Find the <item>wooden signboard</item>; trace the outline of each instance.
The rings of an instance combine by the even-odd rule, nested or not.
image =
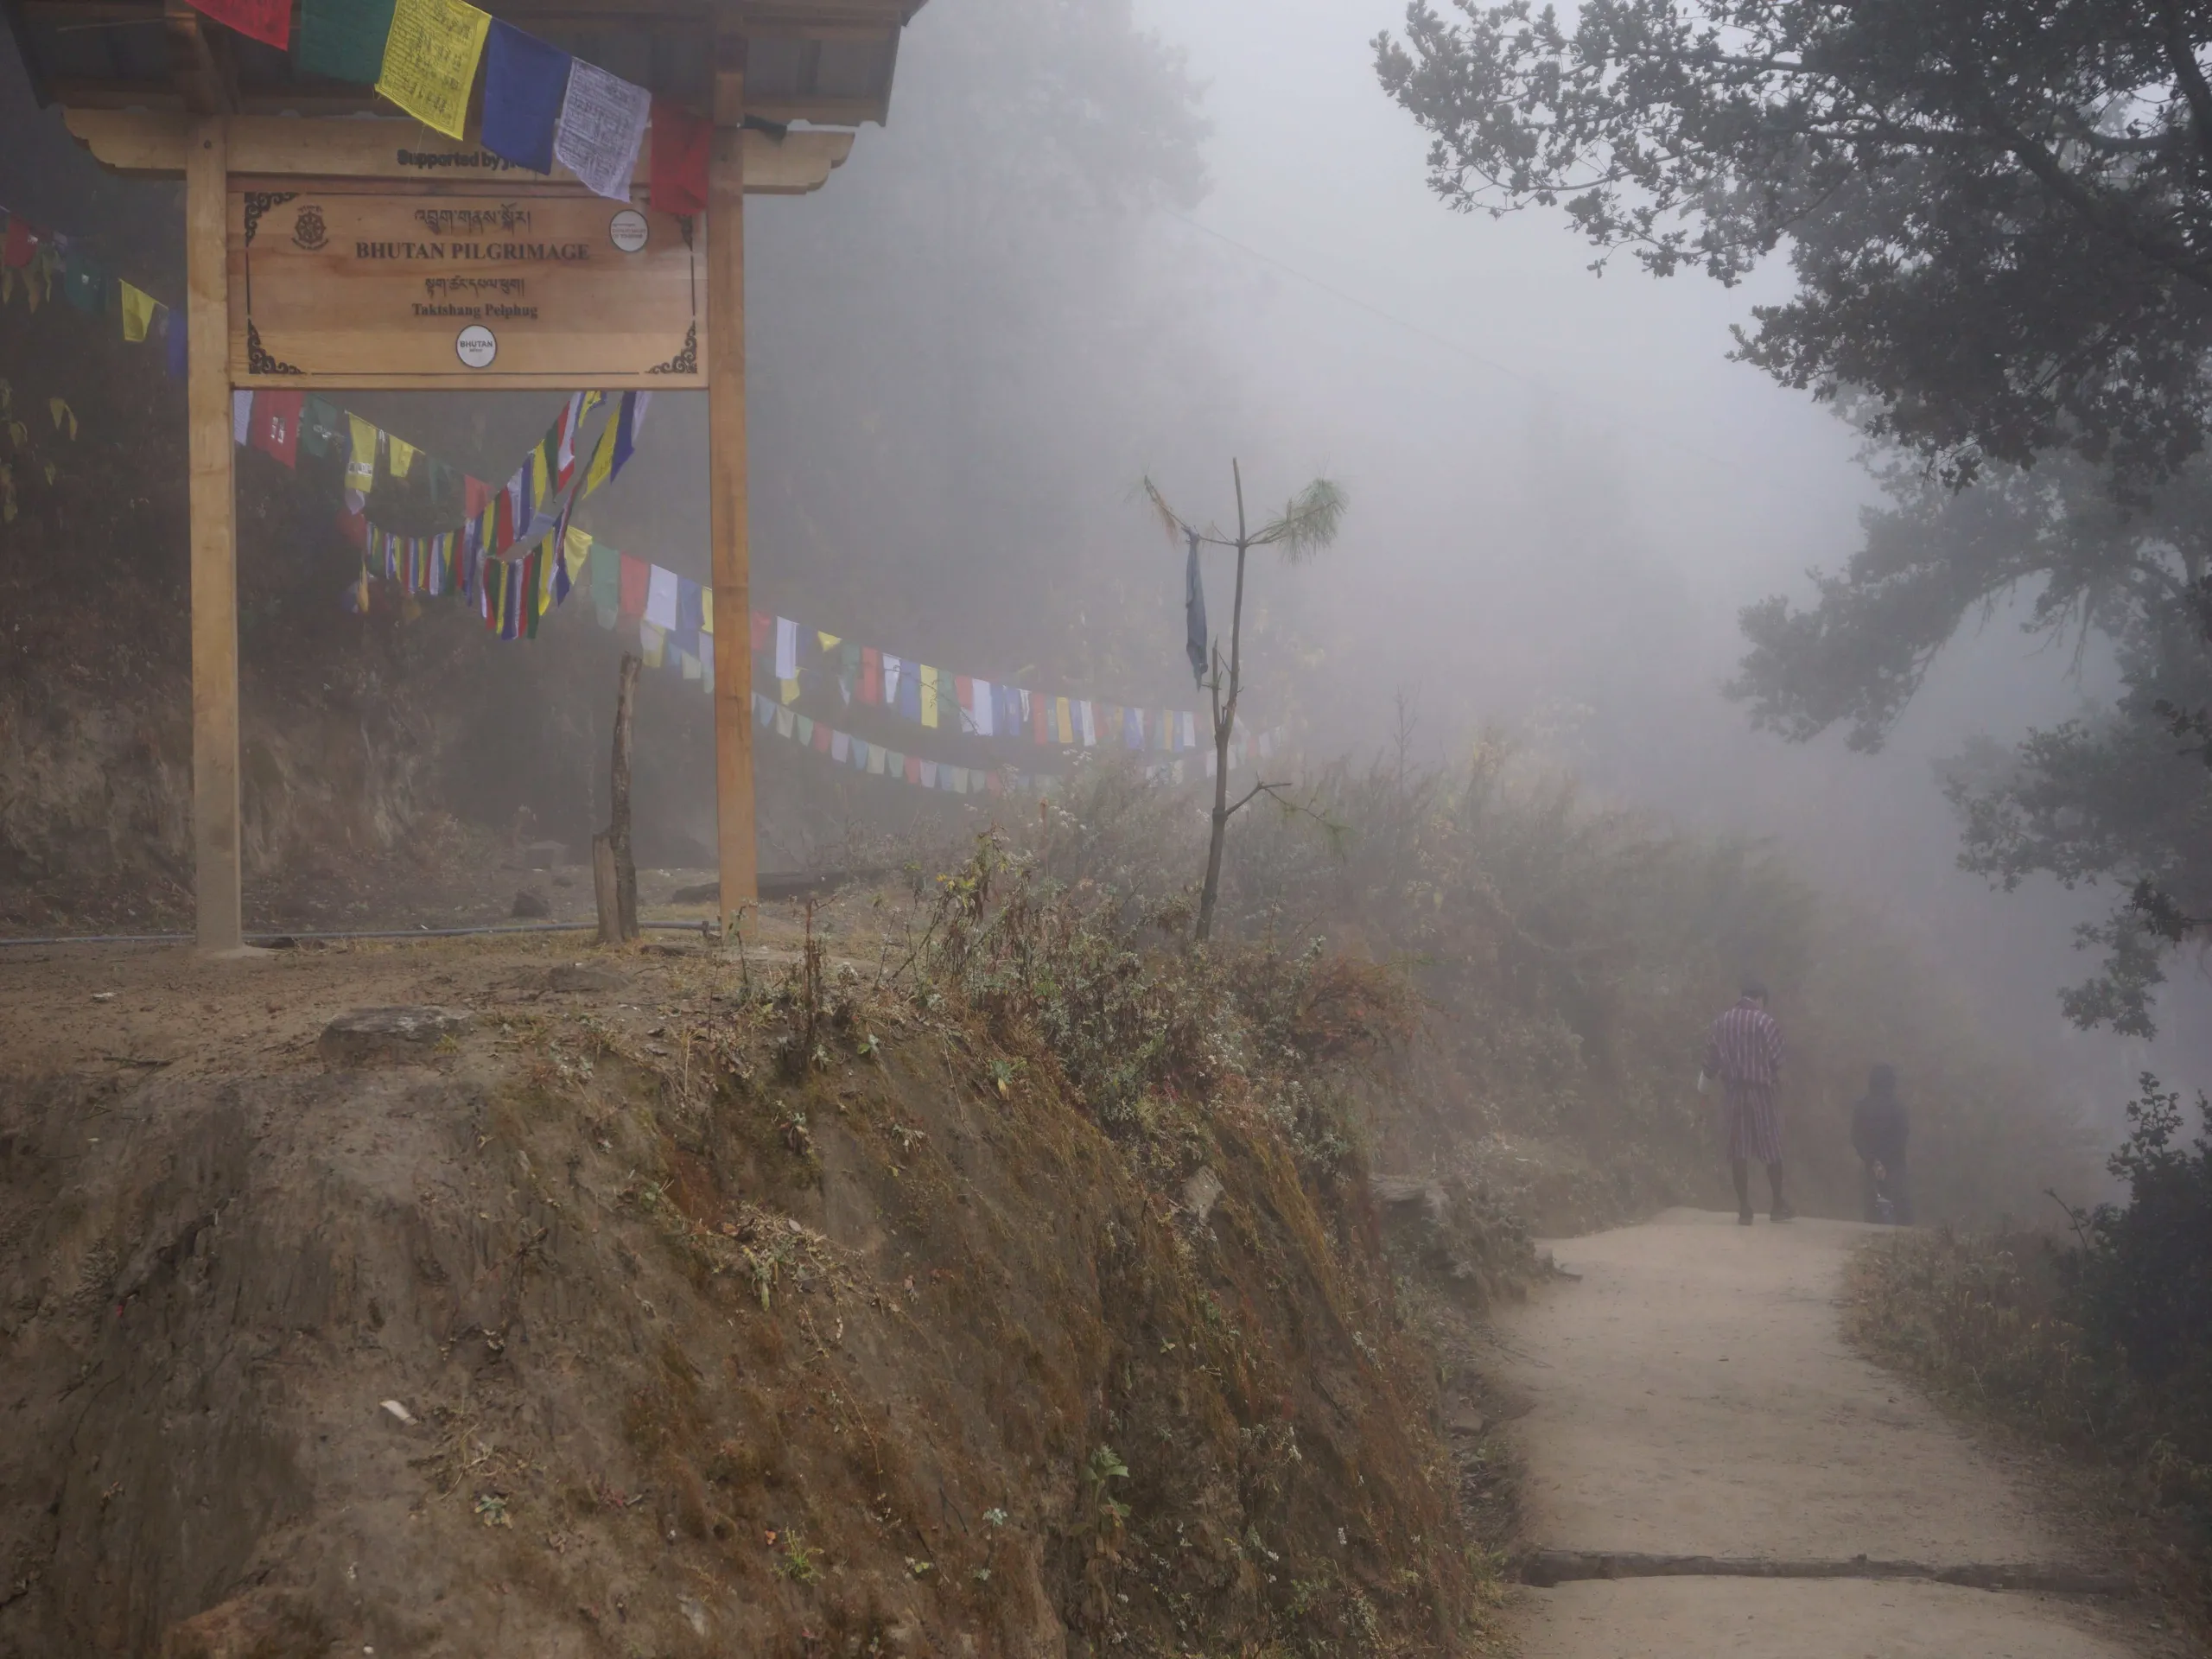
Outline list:
[[[697,388],[705,386],[705,222],[651,212],[640,190],[631,207],[572,188],[435,183],[397,186],[363,180],[232,177],[228,200],[230,372],[237,386],[570,388],[575,385]]]

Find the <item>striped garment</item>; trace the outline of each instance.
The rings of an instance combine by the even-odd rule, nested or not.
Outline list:
[[[1724,1117],[1729,1158],[1772,1166],[1782,1160],[1776,1092],[1783,1060],[1783,1045],[1778,1024],[1753,1000],[1745,996],[1713,1023],[1706,1048],[1705,1070],[1721,1079],[1725,1094]]]

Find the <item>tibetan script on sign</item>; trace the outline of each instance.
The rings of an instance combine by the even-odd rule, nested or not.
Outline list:
[[[703,220],[677,218],[570,189],[523,187],[503,192],[447,184],[408,189],[358,181],[234,181],[230,202],[232,373],[238,385],[390,386],[703,386]]]

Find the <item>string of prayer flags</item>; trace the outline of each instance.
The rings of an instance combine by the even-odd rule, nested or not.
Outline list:
[[[636,442],[652,396],[649,391],[624,391],[614,414],[607,422],[584,478],[583,492],[587,496],[617,476],[634,453]]]
[[[500,20],[493,20],[487,39],[480,137],[485,147],[508,162],[542,174],[550,174],[554,162],[555,132],[562,114],[572,61],[569,54]]]
[[[650,118],[651,92],[581,60],[572,61],[554,143],[554,156],[596,194],[626,202],[630,198],[632,181]]]
[[[356,85],[373,84],[380,78],[394,14],[394,0],[302,0],[300,29],[295,49],[295,67],[306,73]]]
[[[290,39],[291,0],[190,0],[194,9],[241,34],[283,50],[289,46]]]
[[[432,128],[454,139],[462,139],[472,86],[491,20],[488,14],[463,0],[397,0],[376,87],[378,93]]]
[[[655,211],[681,216],[703,213],[707,208],[709,165],[714,130],[711,123],[667,100],[655,97],[652,104],[652,138],[649,181],[650,205]]]
[[[1059,781],[1051,774],[1024,772],[1014,767],[981,769],[905,754],[780,706],[756,692],[751,699],[755,724],[799,747],[860,772],[939,792],[966,796],[1038,796],[1052,793]]]

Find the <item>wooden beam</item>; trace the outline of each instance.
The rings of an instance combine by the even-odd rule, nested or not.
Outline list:
[[[227,236],[227,136],[226,118],[212,115],[193,124],[186,158],[186,225],[193,773],[196,937],[202,951],[236,951],[243,944],[239,759],[238,652],[232,428],[228,369]]]
[[[709,185],[707,287],[711,571],[715,614],[714,641],[717,825],[721,918],[726,938],[758,899],[752,710],[743,212],[747,151],[739,131],[722,124],[714,134]],[[741,118],[742,68],[718,64],[716,105],[719,117],[728,102],[730,120]]]
[[[455,143],[408,120],[345,120],[246,115],[232,118],[230,137],[231,172],[241,175],[404,179],[500,188],[543,187],[550,182],[581,188],[565,168],[548,176],[503,166],[478,145]],[[72,106],[64,114],[69,130],[106,167],[129,176],[175,177],[182,175],[191,118],[182,113]],[[743,134],[745,187],[748,194],[803,194],[819,188],[850,154],[855,135],[849,130],[792,130],[782,137],[752,130]],[[632,178],[641,187],[650,177],[650,140]]]

